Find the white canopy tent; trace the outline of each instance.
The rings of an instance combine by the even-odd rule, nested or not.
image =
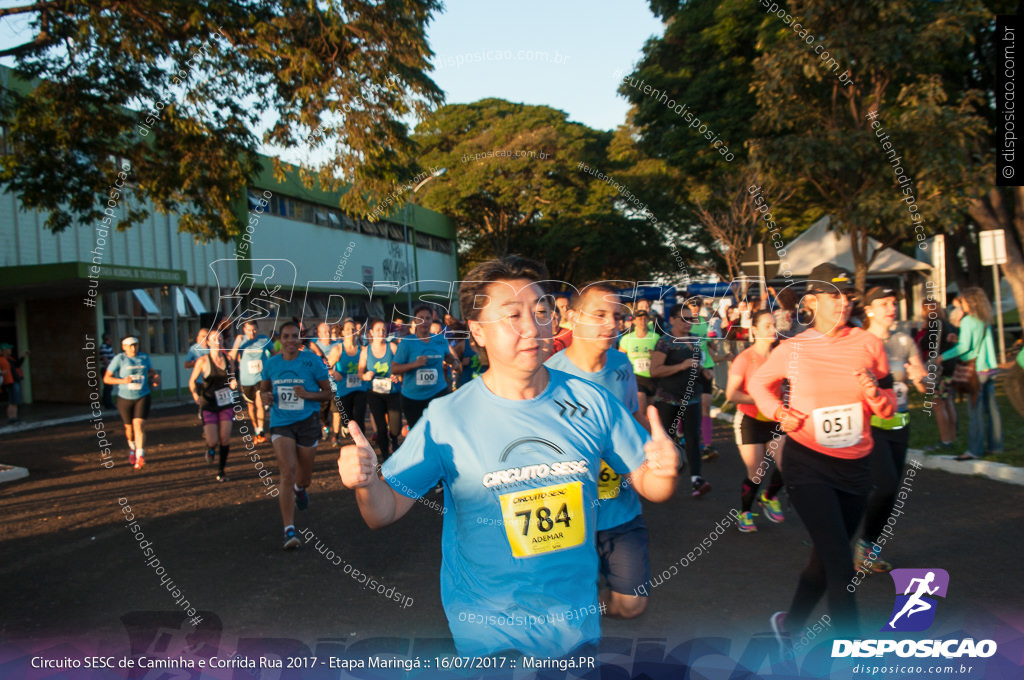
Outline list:
[[[793,278],[806,277],[815,266],[824,262],[831,262],[852,272],[854,271],[851,237],[848,233],[842,234],[829,230],[831,217],[824,216],[780,250],[782,264],[780,271],[790,270]],[[933,268],[928,263],[922,262],[889,248],[878,251],[881,242],[869,237],[868,257],[879,251],[868,269],[868,278],[875,278],[899,276],[911,272],[919,272],[925,275]]]

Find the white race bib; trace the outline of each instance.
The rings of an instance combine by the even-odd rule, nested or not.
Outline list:
[[[233,400],[233,396],[232,391],[228,386],[215,391],[216,403],[218,407],[223,407],[231,404]]]
[[[359,387],[362,382],[358,374],[346,374],[346,378],[345,383],[346,388],[350,389]]]
[[[438,370],[434,368],[421,368],[416,371],[415,381],[417,386],[433,386],[437,384],[438,380]]]
[[[132,381],[128,383],[121,386],[126,389],[136,391],[141,390],[144,384],[145,380],[145,376],[141,375],[132,375],[127,377]]]
[[[259,375],[262,371],[262,360],[251,360],[247,362],[248,370],[250,374],[255,375]]]
[[[894,381],[893,388],[897,401],[897,411],[904,411],[907,409],[909,401],[909,389],[906,383],[898,381]]]
[[[381,394],[390,394],[392,387],[392,381],[390,377],[378,378],[373,378],[372,387],[373,392]]]
[[[651,364],[651,361],[649,357],[644,357],[636,359],[635,370],[636,373],[649,373]]]
[[[816,442],[820,445],[829,448],[843,448],[855,445],[861,440],[863,429],[863,407],[860,402],[850,404],[826,407],[815,409],[812,414]]]
[[[295,386],[278,386],[278,407],[282,410],[302,410],[304,407],[304,399],[297,397],[294,391]]]

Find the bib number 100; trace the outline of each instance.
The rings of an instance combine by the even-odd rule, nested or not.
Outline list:
[[[570,516],[567,505],[563,503],[561,506],[554,519],[551,518],[552,510],[545,506],[541,506],[535,509],[529,509],[515,513],[516,517],[522,517],[524,520],[522,530],[522,536],[528,536],[531,523],[531,518],[535,513],[536,521],[536,528],[541,532],[549,532],[554,528],[555,524],[564,524],[565,528],[570,528]]]

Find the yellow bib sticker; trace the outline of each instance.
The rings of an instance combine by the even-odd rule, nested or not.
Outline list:
[[[513,555],[519,558],[531,557],[545,553],[571,548],[583,544],[586,537],[585,517],[583,507],[582,482],[576,481],[500,495],[500,505],[507,535]]]
[[[598,492],[598,498],[602,500],[612,499],[618,497],[620,490],[621,476],[608,466],[606,462],[602,460],[599,477]]]

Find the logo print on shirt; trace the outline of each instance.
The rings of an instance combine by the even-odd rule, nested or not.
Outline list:
[[[937,607],[937,600],[927,596],[946,597],[949,581],[949,575],[945,570],[936,568],[928,569],[895,569],[889,572],[893,579],[896,595],[891,618],[881,631],[924,631],[932,625]]]
[[[531,464],[484,473],[481,483],[486,488],[502,485],[524,483],[530,480],[588,473],[588,460],[581,460]],[[564,458],[567,453],[553,442],[537,437],[524,437],[515,440],[506,446],[498,459],[503,462],[511,455],[546,458],[550,460],[550,454],[554,453]]]
[[[565,399],[564,403],[554,399],[553,401],[560,406],[561,410],[559,416],[565,416],[566,408],[571,408],[572,410],[568,417],[576,416],[577,410],[582,410],[582,416],[586,416],[589,408],[583,404]]]
[[[627,381],[629,377],[632,372],[631,368],[622,367],[614,371],[616,381]]]

